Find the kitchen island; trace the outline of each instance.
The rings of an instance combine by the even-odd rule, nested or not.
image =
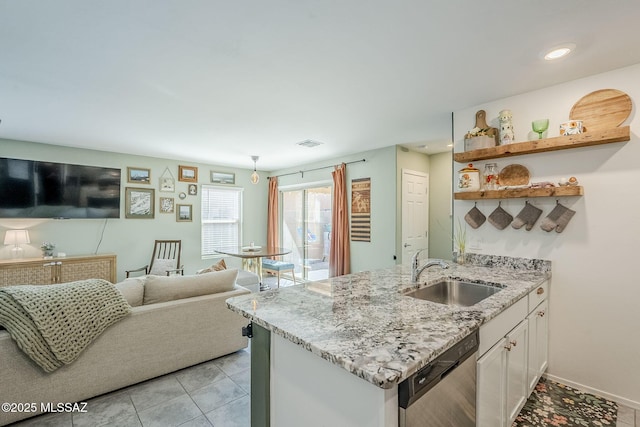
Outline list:
[[[406,266],[360,273],[229,299],[228,307],[248,318],[254,327],[254,333],[268,336],[252,342],[252,381],[264,384],[252,384],[252,425],[313,425],[343,425],[396,426],[398,421],[397,402],[398,384],[500,313],[528,295],[532,289],[549,279],[551,272],[550,261],[474,255],[470,264],[460,265],[452,263],[449,269],[433,267],[424,271],[417,283],[411,283],[411,268]],[[404,296],[409,291],[435,283],[444,278],[456,278],[504,287],[501,291],[470,307],[449,306]],[[264,399],[265,408],[254,408],[253,400]],[[261,360],[267,363],[260,368],[253,365]],[[263,377],[256,378],[260,371],[267,371]],[[257,391],[260,386],[261,395],[254,395]]]

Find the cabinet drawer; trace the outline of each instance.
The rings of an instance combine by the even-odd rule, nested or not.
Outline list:
[[[505,336],[523,320],[527,317],[528,298],[524,297],[496,317],[480,327],[479,334],[479,357],[493,346],[498,341]]]
[[[544,300],[548,297],[548,281],[545,281],[540,285],[530,292],[528,296],[528,313],[530,313]]]

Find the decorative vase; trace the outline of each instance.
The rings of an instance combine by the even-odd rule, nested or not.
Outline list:
[[[464,265],[466,262],[466,253],[464,249],[459,249],[458,252],[455,253],[455,262],[460,265]]]
[[[52,249],[50,250],[42,250],[44,260],[45,259],[49,259],[53,258],[53,251]]]

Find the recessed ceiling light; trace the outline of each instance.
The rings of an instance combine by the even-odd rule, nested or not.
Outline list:
[[[544,55],[544,59],[549,61],[558,59],[564,57],[570,53],[575,49],[576,45],[571,43],[566,45],[557,46],[550,50]]]

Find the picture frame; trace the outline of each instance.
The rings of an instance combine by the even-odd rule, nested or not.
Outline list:
[[[175,192],[175,178],[167,166],[160,178],[159,187],[159,192]]]
[[[222,184],[235,184],[235,175],[234,173],[222,172],[211,171],[210,174],[210,179],[211,183]]]
[[[125,187],[125,218],[132,219],[153,219],[154,216],[155,189],[145,188]]]
[[[188,187],[188,194],[191,195],[197,195],[197,185],[195,184],[189,184]]]
[[[176,221],[179,222],[190,222],[193,220],[192,215],[192,205],[190,204],[178,204],[176,207]]]
[[[142,184],[151,184],[151,173],[150,169],[146,168],[134,167],[127,167],[127,182],[131,183]]]
[[[162,213],[174,213],[174,209],[175,203],[174,198],[170,197],[160,197],[159,202],[159,212]]]
[[[198,167],[179,165],[179,173],[178,180],[184,182],[198,182]]]

